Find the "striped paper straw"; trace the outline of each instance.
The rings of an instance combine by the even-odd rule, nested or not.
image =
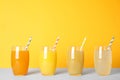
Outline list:
[[[108,47],[111,47],[113,42],[114,42],[114,38],[115,39],[113,35],[112,39],[111,39],[109,44]]]
[[[32,37],[30,37],[27,44],[25,48],[27,50],[32,40]]]
[[[52,49],[55,50],[57,45],[60,38],[61,37],[57,37],[56,41]]]

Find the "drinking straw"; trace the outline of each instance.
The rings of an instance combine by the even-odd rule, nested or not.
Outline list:
[[[59,36],[58,36],[54,45],[52,49],[55,50],[57,45],[60,38]]]
[[[111,47],[113,42],[114,42],[114,38],[115,40],[114,36],[113,36],[109,43],[108,47]]]
[[[84,39],[80,48],[80,50],[82,50],[84,45],[86,41],[86,37],[84,37]]]
[[[27,44],[25,48],[27,50],[32,40],[32,37],[30,37]]]

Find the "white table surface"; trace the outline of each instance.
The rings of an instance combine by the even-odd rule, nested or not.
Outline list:
[[[57,69],[56,74],[53,76],[45,76],[41,75],[40,71],[38,70],[40,69],[29,69],[28,74],[25,76],[14,76],[11,69],[6,68],[4,69],[5,68],[0,68],[0,80],[120,80],[120,68],[116,68],[112,69],[111,74],[108,76],[100,76],[96,74],[94,69],[90,68],[85,68],[83,71],[83,72],[82,76],[71,76],[67,73],[67,69],[63,68]]]

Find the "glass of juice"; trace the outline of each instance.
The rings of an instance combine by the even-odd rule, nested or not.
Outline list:
[[[67,57],[67,61],[68,71],[70,75],[77,76],[82,74],[83,67],[84,63],[84,51],[79,49],[81,48],[79,47],[73,46],[69,48]]]
[[[96,48],[94,54],[94,61],[95,69],[96,73],[102,76],[105,76],[110,74],[112,66],[112,52],[110,47],[106,47],[100,46]]]
[[[26,47],[22,47],[16,46],[17,47],[12,47],[11,54],[11,64],[12,70],[14,74],[15,75],[20,76],[18,75],[22,76],[20,75],[26,75],[28,71],[29,63],[29,51],[24,48]]]
[[[52,47],[45,46],[43,47],[42,48],[40,52],[40,61],[39,59],[40,63],[40,70],[43,76],[44,75],[49,76],[50,75],[54,75],[56,70],[57,57],[56,50],[53,50]]]

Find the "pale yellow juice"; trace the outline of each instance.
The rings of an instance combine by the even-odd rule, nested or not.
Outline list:
[[[105,76],[110,74],[112,66],[112,54],[110,53],[112,53],[111,50],[112,49],[106,49],[108,48],[101,47],[101,50],[99,46],[99,50],[98,48],[95,52],[94,59],[96,74],[97,73],[102,76]]]
[[[68,65],[67,63],[68,69],[68,71],[70,75],[74,75],[75,76],[83,74],[82,73],[84,62],[84,53],[83,55],[84,52],[79,50],[79,47],[77,50],[77,47],[74,51],[73,55],[71,51],[71,49],[68,54],[68,59],[67,57],[68,60],[67,61]]]
[[[43,75],[54,75],[56,70],[56,64],[57,60],[56,51],[53,51],[49,49],[45,49],[48,51],[45,52],[44,50],[41,54],[40,52],[40,70]]]

